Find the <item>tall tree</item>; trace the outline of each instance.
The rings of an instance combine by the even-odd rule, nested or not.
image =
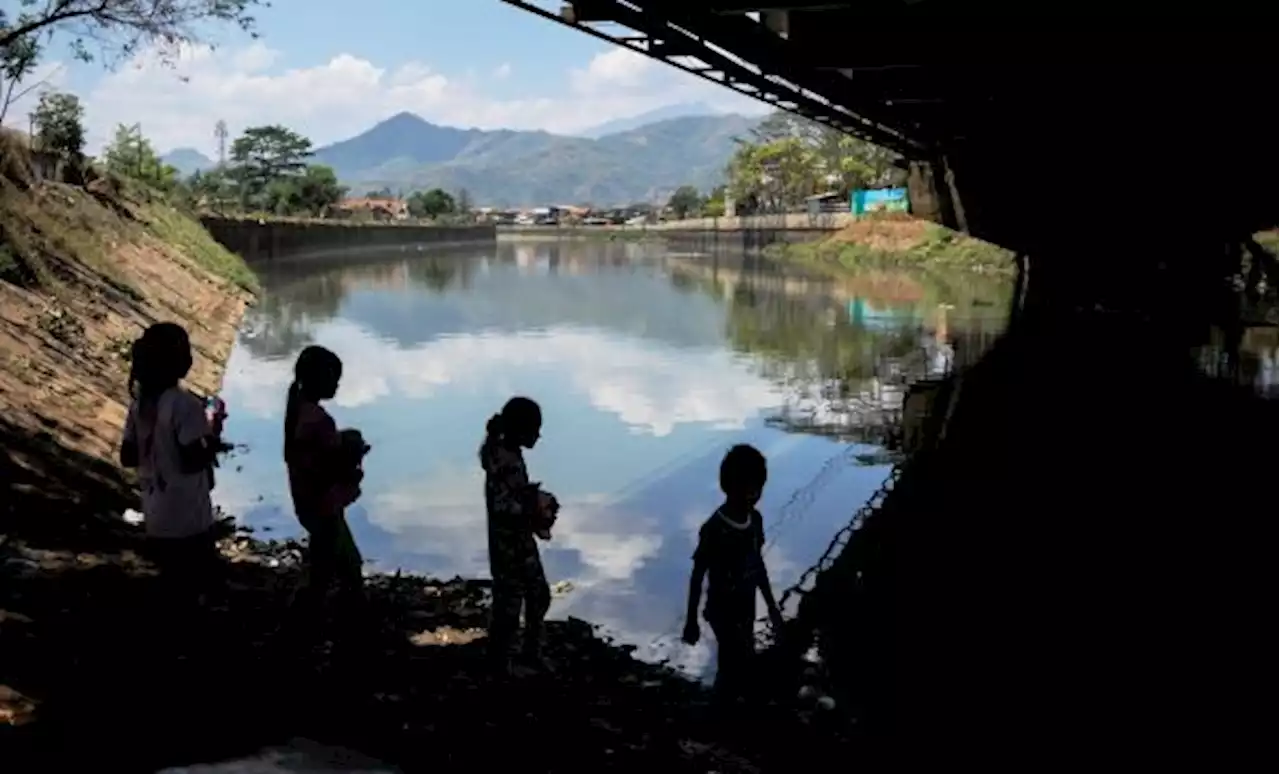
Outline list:
[[[41,149],[75,159],[81,157],[85,141],[85,132],[83,124],[84,110],[78,98],[71,94],[56,92],[47,92],[41,95],[39,102],[32,114],[32,120],[35,131],[35,136]]]
[[[128,58],[145,46],[153,46],[163,61],[172,63],[183,45],[202,42],[197,30],[206,30],[215,23],[231,23],[252,34],[255,22],[250,12],[263,0],[19,0],[20,12],[15,18],[0,14],[0,51],[27,37],[60,34],[67,36],[73,57],[83,61],[92,61],[96,56],[109,60]]]
[[[241,186],[241,194],[246,203],[252,203],[261,206],[267,203],[262,200],[269,186],[278,181],[301,174],[307,166],[306,161],[312,154],[312,145],[309,139],[283,126],[277,125],[250,127],[232,143],[231,154],[234,175]]]

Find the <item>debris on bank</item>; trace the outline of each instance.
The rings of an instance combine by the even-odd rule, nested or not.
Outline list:
[[[226,589],[187,630],[147,602],[157,594],[156,576],[140,554],[140,531],[119,521],[100,551],[35,543],[11,535],[0,547],[0,717],[0,743],[19,770],[58,770],[86,763],[138,771],[259,757],[297,737],[355,750],[406,771],[507,766],[517,759],[523,772],[637,770],[744,772],[788,770],[800,760],[829,761],[846,744],[853,727],[796,685],[749,710],[713,711],[706,688],[666,667],[640,662],[580,620],[549,622],[546,655],[553,671],[515,678],[492,675],[484,654],[489,582],[458,579],[445,582],[401,574],[369,577],[367,614],[359,619],[300,620],[290,602],[301,580],[301,546],[293,541],[260,541],[226,521],[220,546],[225,559]]]

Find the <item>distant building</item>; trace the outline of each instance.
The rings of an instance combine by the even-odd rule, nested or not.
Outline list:
[[[332,217],[345,218],[368,217],[375,220],[389,221],[394,220],[406,220],[409,216],[408,204],[405,200],[394,198],[384,198],[362,197],[344,199],[331,209],[330,213]]]

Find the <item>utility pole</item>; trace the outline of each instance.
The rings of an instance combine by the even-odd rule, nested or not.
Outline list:
[[[214,133],[218,146],[218,161],[219,167],[225,166],[226,158],[226,141],[228,133],[225,121],[219,119],[216,124]]]

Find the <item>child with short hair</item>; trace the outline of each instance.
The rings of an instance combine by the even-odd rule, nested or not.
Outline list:
[[[143,522],[149,553],[166,579],[166,591],[183,598],[184,603],[196,601],[208,590],[217,559],[214,509],[211,501],[212,469],[217,454],[226,448],[220,437],[222,411],[209,418],[204,401],[179,385],[194,364],[188,333],[176,323],[164,322],[151,325],[133,345],[129,384],[131,399],[120,449],[120,465],[138,470],[142,499]]]
[[[742,694],[755,652],[754,635],[756,591],[763,595],[774,630],[781,631],[781,613],[774,598],[762,554],[764,542],[762,518],[756,507],[767,479],[767,464],[763,455],[751,445],[736,445],[727,452],[720,465],[720,485],[726,500],[701,527],[689,585],[687,615],[682,640],[692,646],[700,639],[700,628],[697,620],[704,579],[708,579],[707,600],[703,615],[715,635],[717,646],[716,692],[723,698],[732,698]]]
[[[336,354],[323,347],[312,345],[301,350],[295,365],[295,377],[289,388],[284,425],[284,453],[292,498],[299,521],[309,535],[307,556],[308,576],[307,589],[317,602],[334,586],[352,598],[363,593],[363,560],[345,519],[345,508],[361,496],[360,485],[363,477],[362,462],[370,448],[358,430],[350,429],[339,431],[333,419],[319,403],[335,396],[342,373],[342,362]]]

